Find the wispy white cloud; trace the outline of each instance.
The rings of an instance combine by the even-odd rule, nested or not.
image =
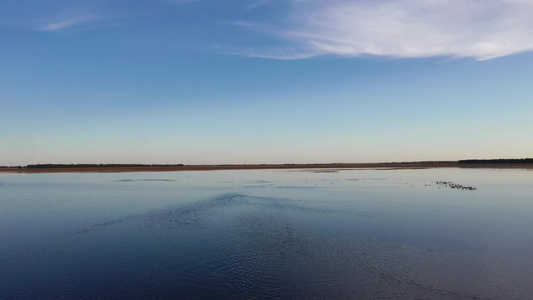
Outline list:
[[[457,58],[470,57],[480,60],[484,60],[533,50],[533,0],[394,0],[374,1],[364,0],[358,1],[350,0],[292,0],[291,10],[282,24],[270,24],[266,25],[245,23],[238,24],[253,30],[266,32],[287,43],[291,43],[288,49],[297,49],[288,51],[282,47],[276,50],[267,49],[239,51],[240,55],[286,59],[326,55],[350,57],[367,55],[404,58],[444,56]]]
[[[244,8],[245,11],[257,8],[267,4],[271,2],[273,0],[252,0],[251,3]]]
[[[95,15],[82,15],[80,16],[76,16],[50,22],[48,22],[36,28],[41,31],[57,31],[80,25],[89,23],[97,21],[103,19]]]

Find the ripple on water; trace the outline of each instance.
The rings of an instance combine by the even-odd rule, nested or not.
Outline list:
[[[456,282],[473,275],[468,273],[462,278],[447,278],[455,269],[467,264],[472,271],[477,267],[468,253],[431,248],[424,246],[339,234],[319,230],[313,225],[319,217],[330,216],[332,222],[342,222],[334,217],[348,212],[316,207],[312,204],[286,199],[250,196],[241,194],[226,194],[188,204],[173,206],[143,214],[96,224],[66,237],[66,244],[43,255],[43,261],[25,267],[25,273],[31,271],[41,275],[23,281],[19,286],[8,287],[23,296],[45,291],[47,296],[73,298],[88,297],[213,298],[228,298],[247,299],[257,297],[261,298],[374,299],[479,299],[481,287],[462,286]],[[13,275],[23,276],[14,269],[7,270]]]

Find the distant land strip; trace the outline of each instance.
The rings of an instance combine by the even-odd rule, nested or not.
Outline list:
[[[175,171],[201,171],[224,170],[243,170],[266,169],[315,169],[319,168],[324,169],[412,169],[435,168],[526,168],[533,168],[533,158],[523,158],[519,159],[473,159],[454,161],[428,161],[406,162],[361,163],[328,163],[306,164],[236,164],[202,165],[166,164],[33,164],[25,166],[0,166],[0,172],[21,173],[41,173],[64,172],[152,172]]]

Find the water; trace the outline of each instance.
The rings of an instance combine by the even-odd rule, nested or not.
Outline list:
[[[135,173],[0,174],[0,299],[111,298],[115,299],[152,298],[248,299],[253,298],[350,299],[530,299],[533,289],[533,172],[524,170],[465,169],[423,169],[419,170],[339,170],[334,172],[321,170],[283,170]],[[434,182],[446,181],[477,188],[473,191],[454,189]]]

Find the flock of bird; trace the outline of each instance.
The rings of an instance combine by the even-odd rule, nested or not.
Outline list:
[[[477,188],[470,186],[465,186],[458,184],[446,181],[436,181],[432,182],[438,185],[441,185],[445,187],[449,187],[454,189],[463,190],[468,190],[472,191],[477,190]]]

